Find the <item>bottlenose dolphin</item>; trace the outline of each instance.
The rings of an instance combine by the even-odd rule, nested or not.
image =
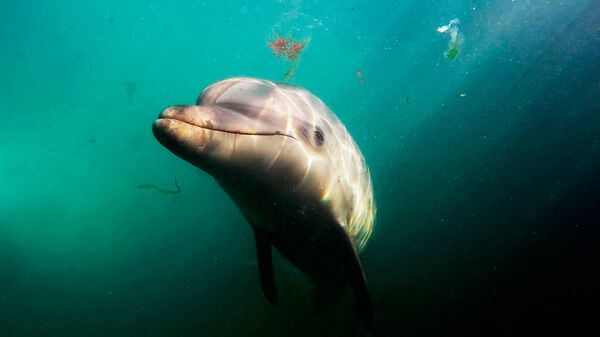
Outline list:
[[[230,196],[253,228],[255,238],[260,281],[265,296],[273,305],[278,301],[272,263],[271,246],[275,247],[281,254],[311,278],[316,283],[316,294],[338,297],[346,282],[351,284],[359,310],[367,323],[371,323],[372,315],[365,277],[358,255],[371,235],[376,213],[369,170],[358,147],[344,126],[320,99],[303,89],[290,85],[252,78],[230,78],[212,84],[201,93],[195,105],[169,107],[163,111],[153,125],[153,132],[158,141],[175,154],[211,175]]]

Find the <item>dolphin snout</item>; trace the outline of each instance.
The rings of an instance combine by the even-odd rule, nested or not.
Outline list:
[[[176,126],[174,124],[174,120],[166,118],[158,118],[152,125],[152,131],[155,137],[163,145],[172,140],[172,135],[174,130],[176,130]]]
[[[167,108],[160,113],[158,117],[159,118],[176,118],[177,116],[185,114],[186,106],[180,105],[176,105]]]
[[[198,124],[196,122],[198,118],[194,116],[194,110],[193,106],[176,105],[167,108],[161,112],[152,125],[152,129],[155,136],[162,144],[168,147],[167,143],[180,141],[188,136],[192,131],[190,130]]]
[[[159,116],[157,122],[157,126],[163,123],[167,126],[167,121],[175,122],[174,125],[179,125],[183,123],[194,127],[229,133],[252,135],[282,135],[286,127],[287,119],[277,119],[261,118],[241,113],[236,109],[217,106],[190,105],[186,106],[176,105],[165,109]]]
[[[214,117],[212,112],[203,107],[192,105],[184,106],[186,105],[176,105],[167,108],[160,113],[158,120],[174,120],[186,123],[194,126],[201,127],[206,127]]]

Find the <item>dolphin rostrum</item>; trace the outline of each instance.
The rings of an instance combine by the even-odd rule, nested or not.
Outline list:
[[[358,147],[344,126],[320,99],[303,89],[291,85],[250,78],[231,78],[214,83],[201,93],[195,105],[169,107],[163,111],[153,125],[153,133],[160,143],[178,156],[210,174],[230,196],[253,228],[255,238],[260,281],[265,297],[273,304],[278,302],[271,253],[272,246],[313,280],[318,294],[325,294],[334,298],[340,294],[344,284],[350,283],[360,312],[367,323],[371,323],[372,315],[365,277],[358,255],[371,235],[376,213],[369,170]]]

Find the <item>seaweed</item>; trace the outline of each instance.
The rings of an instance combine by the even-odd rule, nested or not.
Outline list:
[[[437,28],[438,33],[447,34],[451,37],[448,44],[448,49],[444,52],[444,56],[450,60],[456,59],[460,53],[461,47],[464,42],[464,38],[463,34],[459,32],[458,24],[460,24],[460,20],[456,19],[453,19],[446,25]]]
[[[137,186],[138,189],[154,189],[164,194],[174,195],[176,194],[180,194],[182,190],[181,189],[177,181],[175,176],[174,178],[174,184],[176,188],[175,190],[168,189],[162,188],[153,184],[149,183],[142,184]]]

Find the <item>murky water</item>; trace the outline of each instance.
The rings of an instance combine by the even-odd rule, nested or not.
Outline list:
[[[361,148],[371,170],[379,213],[374,232],[361,255],[373,303],[375,321],[372,336],[498,335],[572,333],[591,324],[586,306],[598,299],[594,268],[599,243],[600,189],[600,9],[596,1],[358,1],[77,1],[3,0],[0,11],[0,336],[343,336],[368,334],[358,329],[349,288],[338,306],[316,314],[311,305],[311,281],[277,253],[274,258],[280,303],[273,307],[264,299],[259,284],[252,230],[234,204],[212,178],[165,150],[152,136],[151,123],[166,106],[193,103],[202,89],[218,80],[233,76],[252,76],[301,85],[322,99],[338,115]],[[299,59],[275,56],[268,44],[276,35],[306,42]]]

